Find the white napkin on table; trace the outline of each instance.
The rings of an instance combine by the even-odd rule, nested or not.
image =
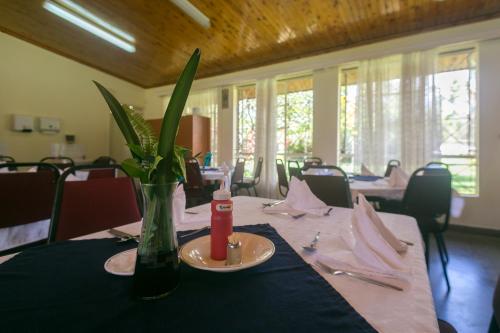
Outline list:
[[[283,203],[269,207],[265,207],[263,212],[270,213],[277,213],[286,212],[292,214],[303,212],[309,213],[314,215],[323,216],[328,211],[329,207],[314,195],[307,184],[306,181],[297,179],[296,177],[292,177],[289,183],[289,190],[286,198]]]
[[[406,187],[408,183],[409,177],[407,173],[399,167],[396,166],[392,168],[389,178],[388,182],[391,187]]]
[[[173,194],[173,209],[172,216],[175,223],[180,223],[184,222],[186,203],[186,198],[184,188],[182,184],[179,184],[175,190]]]
[[[399,240],[384,224],[382,220],[378,214],[369,202],[368,202],[363,194],[359,193],[358,196],[358,204],[360,208],[362,208],[377,230],[380,234],[391,247],[399,253],[403,253],[407,251],[408,247],[407,245]]]
[[[367,168],[365,164],[362,164],[361,167],[361,175],[366,176],[375,176],[375,174]]]

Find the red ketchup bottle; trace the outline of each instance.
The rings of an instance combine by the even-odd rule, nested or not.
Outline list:
[[[233,224],[232,213],[233,207],[233,203],[231,199],[231,192],[222,188],[213,193],[213,200],[211,204],[211,258],[215,260],[225,260],[227,255],[228,236],[232,235]]]

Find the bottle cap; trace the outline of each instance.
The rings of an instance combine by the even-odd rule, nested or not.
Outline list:
[[[213,192],[213,199],[216,200],[227,200],[231,199],[231,192],[225,189],[220,189]]]

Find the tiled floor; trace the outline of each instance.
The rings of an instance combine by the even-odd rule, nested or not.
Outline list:
[[[496,280],[500,273],[500,237],[491,237],[472,234],[460,231],[448,230],[445,238],[450,257],[448,267],[451,289],[448,294],[434,238],[431,242],[430,277],[436,309],[438,317],[447,321],[453,325],[459,333],[487,333],[492,311],[492,295]]]

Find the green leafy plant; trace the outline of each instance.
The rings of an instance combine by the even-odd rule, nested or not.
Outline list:
[[[186,65],[175,87],[169,103],[164,115],[159,138],[156,137],[150,125],[142,116],[134,110],[123,106],[106,88],[97,82],[93,81],[106,101],[117,124],[121,131],[132,154],[132,158],[123,161],[122,166],[129,175],[140,179],[141,183],[156,184],[165,184],[174,182],[181,177],[185,177],[185,171],[184,156],[186,149],[175,144],[175,139],[177,135],[180,120],[199,62],[201,54],[200,50],[196,49]]]

